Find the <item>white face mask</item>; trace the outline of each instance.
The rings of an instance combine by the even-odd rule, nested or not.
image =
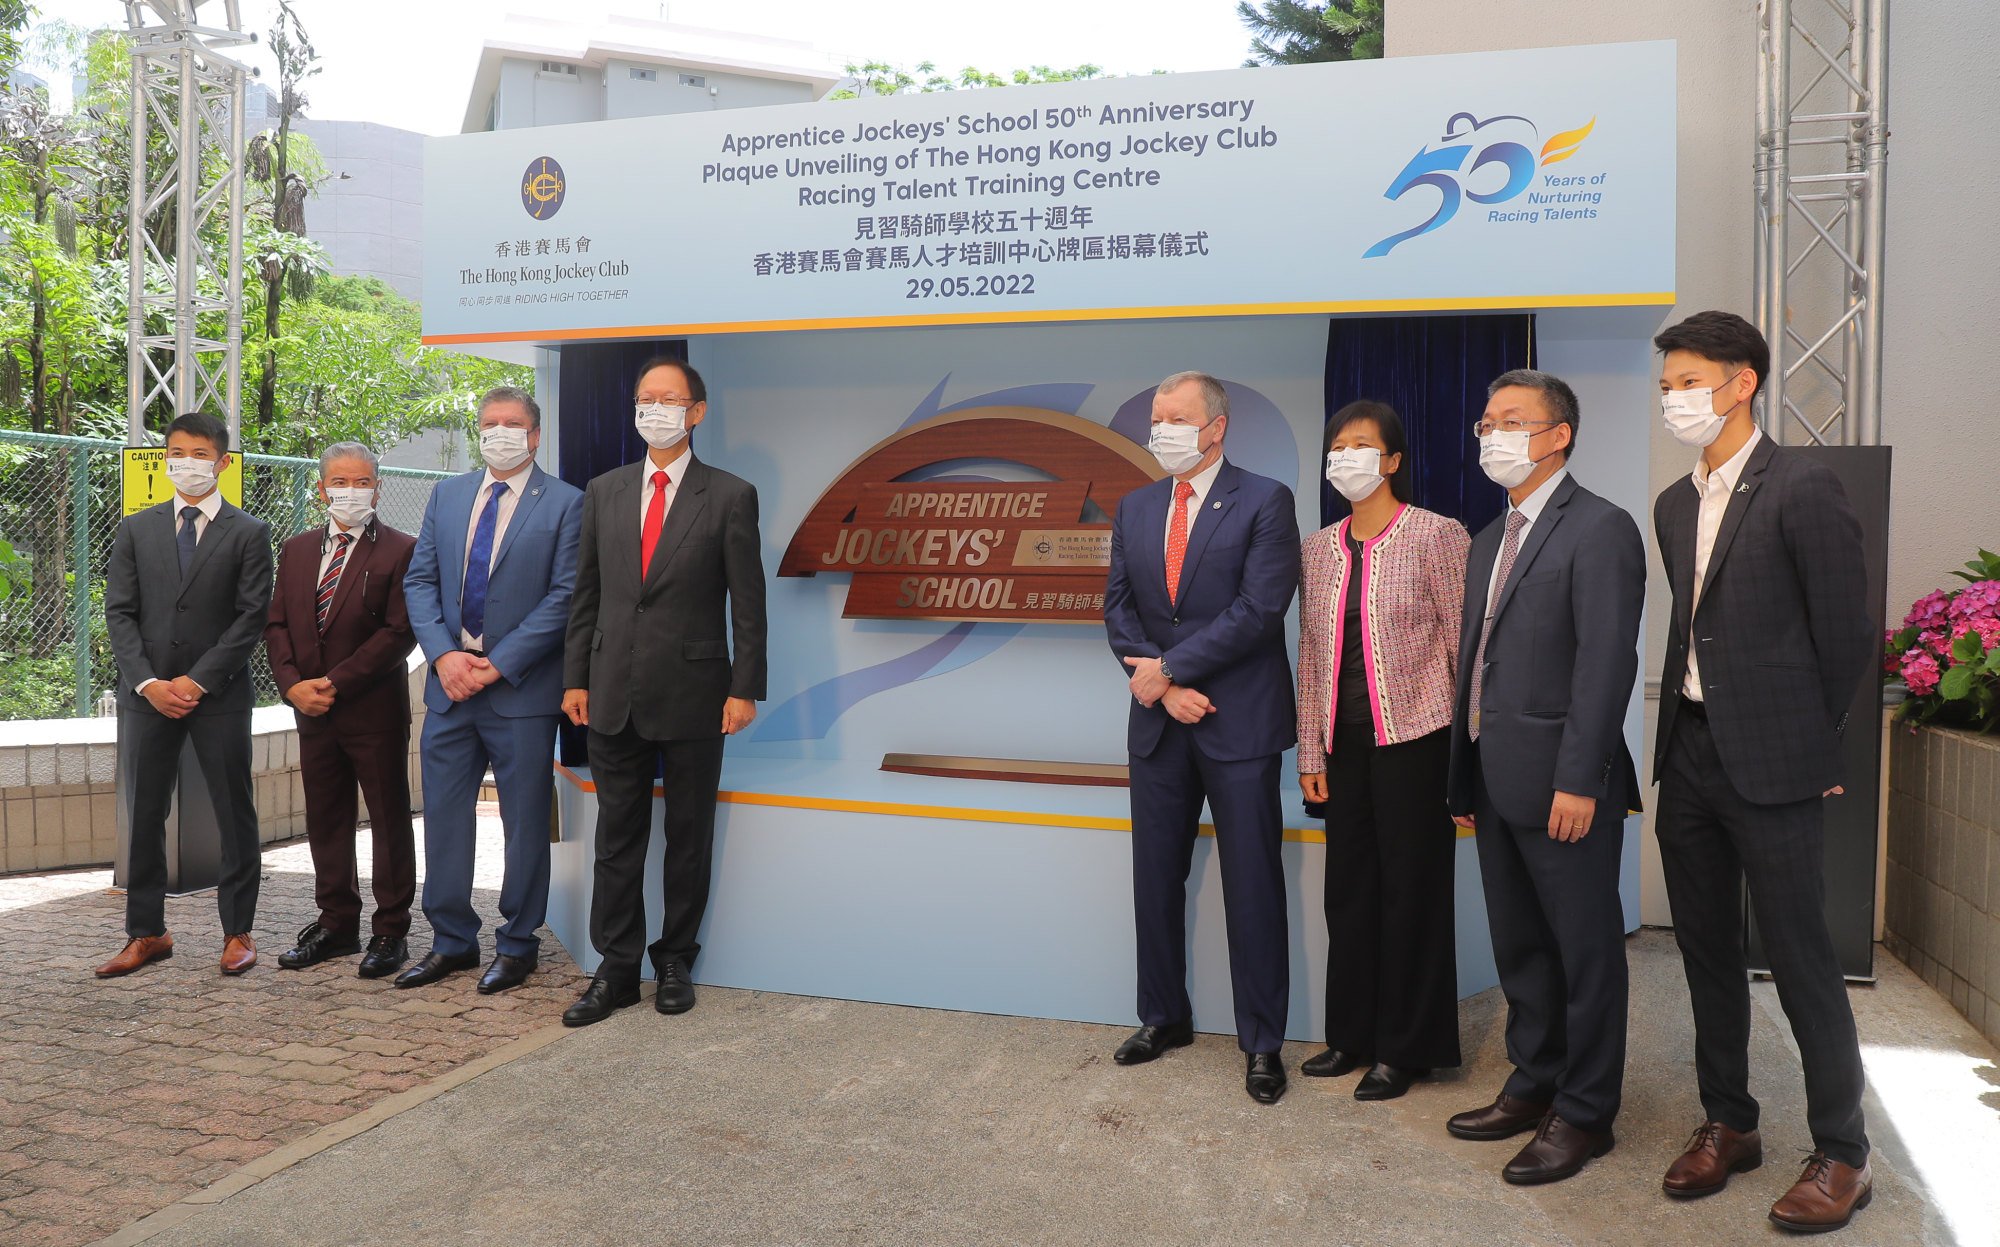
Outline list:
[[[376,490],[371,487],[327,487],[326,492],[329,516],[345,528],[350,529],[363,527],[373,518],[376,508]]]
[[[686,437],[688,430],[686,425],[687,407],[655,403],[636,405],[635,410],[635,429],[651,448],[658,450],[673,446]]]
[[[165,461],[167,476],[177,491],[184,496],[197,498],[205,496],[217,487],[217,466],[215,461],[188,458],[170,458]]]
[[[1705,448],[1715,441],[1724,427],[1728,412],[1717,414],[1713,408],[1714,391],[1708,387],[1665,392],[1661,396],[1661,407],[1667,429],[1680,443],[1695,448]]]
[[[1497,430],[1482,437],[1479,458],[1480,466],[1489,478],[1504,488],[1511,489],[1525,481],[1534,473],[1537,462],[1529,453],[1530,433],[1524,430],[1509,431]]]
[[[1381,474],[1382,450],[1362,447],[1328,452],[1325,474],[1326,480],[1350,502],[1358,502],[1373,494],[1385,479]]]
[[[1178,474],[1191,468],[1201,460],[1205,451],[1200,444],[1202,428],[1194,425],[1161,422],[1151,425],[1148,448],[1163,468],[1171,474]]]
[[[530,457],[527,430],[506,426],[495,426],[480,430],[480,446],[482,457],[488,466],[495,471],[507,471],[520,465]]]

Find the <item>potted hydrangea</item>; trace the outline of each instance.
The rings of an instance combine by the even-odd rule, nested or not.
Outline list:
[[[1898,711],[1898,718],[1912,722],[1966,727],[1979,731],[2000,730],[2000,555],[1981,549],[1978,558],[1951,574],[1969,582],[1955,591],[1936,590],[1917,600],[1900,629],[1885,636],[1884,680],[1905,683],[1909,695]]]

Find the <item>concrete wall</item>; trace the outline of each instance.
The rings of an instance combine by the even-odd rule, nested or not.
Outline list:
[[[296,126],[314,142],[326,162],[330,177],[306,207],[309,236],[327,248],[335,274],[379,277],[408,299],[422,298],[421,254],[423,181],[422,134],[375,123],[305,119]]]
[[[539,60],[509,59],[502,62],[494,118],[494,130],[566,124],[603,119],[604,77],[602,71],[579,65],[574,76],[542,72]]]
[[[613,60],[606,64],[603,80],[603,117],[613,119],[743,107],[809,102],[815,99],[811,83],[785,81],[695,69],[684,70],[673,66]],[[679,80],[684,72],[703,78],[702,86],[683,85]],[[654,72],[655,80],[634,79],[632,70]]]
[[[110,866],[116,857],[118,842],[116,719],[98,718],[0,723],[0,874]],[[294,714],[283,706],[253,711],[252,764],[261,842],[268,844],[303,837],[305,808]],[[423,810],[418,747],[425,711],[421,698],[425,667],[410,673],[414,714],[409,761],[412,809]]]

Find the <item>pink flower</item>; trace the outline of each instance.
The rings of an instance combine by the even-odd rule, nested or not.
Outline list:
[[[2000,615],[2000,581],[1988,580],[1973,583],[1958,591],[1947,608],[1947,615],[1953,619],[1968,618],[1983,615]]]
[[[1935,691],[1939,682],[1940,672],[1937,660],[1930,655],[1919,650],[1913,650],[1903,658],[1901,669],[1904,680],[1913,696],[1925,696]]]
[[[1948,616],[1951,599],[1943,590],[1935,590],[1916,601],[1904,622],[1906,626],[1916,626],[1927,631],[1940,628]]]
[[[1952,637],[1954,641],[1965,634],[1976,631],[1980,636],[1982,649],[1990,649],[2000,646],[2000,616],[1987,615],[1958,620],[1953,626]]]
[[[1925,649],[1939,658],[1949,658],[1950,639],[1942,628],[1923,631],[1919,636],[1918,643],[1920,648],[1911,652],[1920,652]]]

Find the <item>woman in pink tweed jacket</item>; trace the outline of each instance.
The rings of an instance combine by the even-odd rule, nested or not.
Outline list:
[[[1361,1100],[1394,1099],[1431,1070],[1459,1065],[1453,904],[1456,831],[1444,803],[1468,537],[1460,522],[1408,504],[1407,442],[1399,416],[1385,404],[1363,401],[1344,406],[1326,426],[1327,478],[1353,505],[1353,516],[1304,539],[1298,676],[1298,768],[1305,798],[1326,803],[1325,912],[1329,937],[1326,1001],[1328,1050],[1303,1064],[1307,1076],[1334,1076],[1369,1067],[1354,1093]]]

